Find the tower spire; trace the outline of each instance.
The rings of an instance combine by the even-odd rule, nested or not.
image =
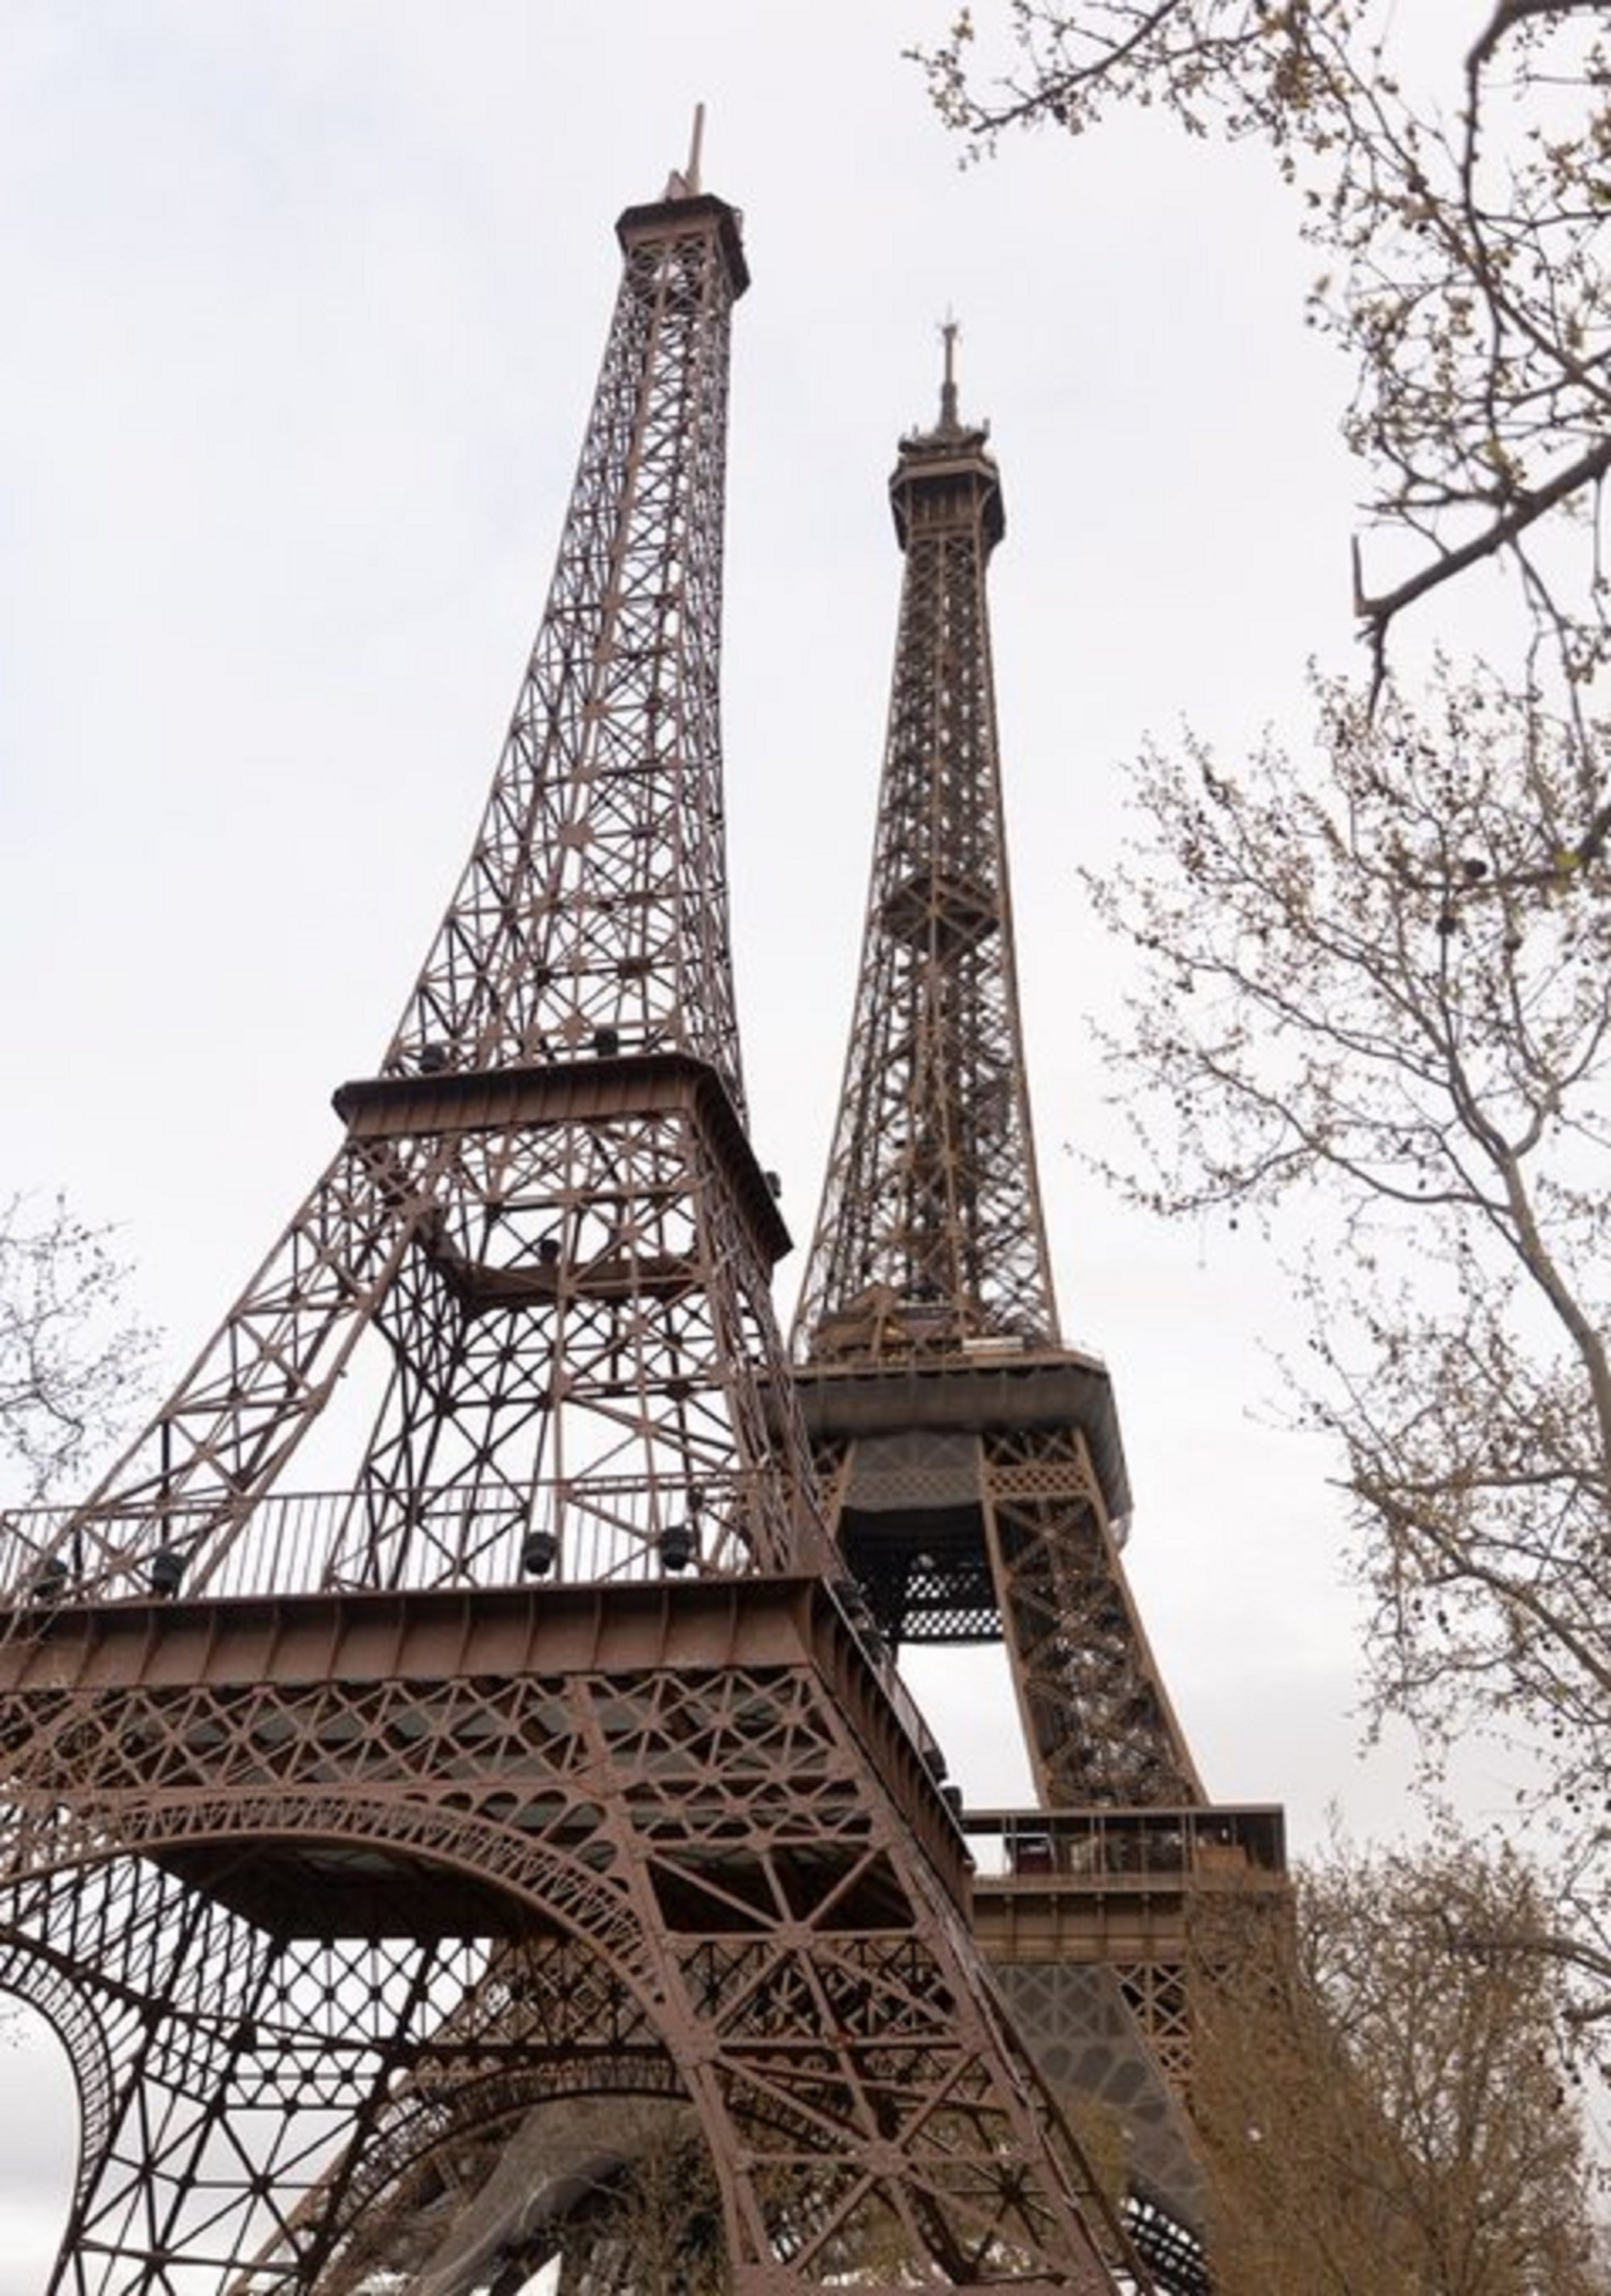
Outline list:
[[[705,106],[702,101],[694,107],[688,160],[683,171],[673,170],[669,178],[665,195],[668,201],[697,197],[701,193],[702,151],[705,119]]]
[[[889,492],[904,569],[877,827],[851,1035],[828,1168],[794,1327],[796,1352],[813,1359],[911,1350],[928,1357],[990,1338],[1056,1344],[1056,1314],[1037,1181],[1018,1008],[986,593],[988,560],[1006,530],[1000,480],[982,426],[966,428],[956,419],[955,322],[947,321],[940,425],[901,440]]]

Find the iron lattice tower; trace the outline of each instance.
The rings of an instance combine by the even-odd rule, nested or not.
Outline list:
[[[1106,1366],[1061,1344],[1035,1163],[1018,1004],[986,592],[988,561],[1006,529],[1001,483],[984,430],[960,422],[949,324],[939,422],[901,441],[890,495],[905,569],[859,976],[836,1128],[793,1334],[797,1382],[835,1536],[876,1629],[891,1644],[1005,1642],[1040,1807],[1034,1813],[969,1813],[970,1832],[1006,1843],[1006,1874],[975,1884],[977,1928],[1022,2028],[1048,2073],[1108,2097],[1130,2128],[1133,2224],[1162,2280],[1187,2291],[1202,2286],[1200,2178],[1178,2102],[1188,2076],[1189,2008],[1181,1980],[1184,1908],[1210,1876],[1279,1874],[1279,1814],[1211,1810],[1146,1636],[1121,1558],[1131,1505],[1119,1423]]]
[[[1001,487],[984,430],[958,422],[949,333],[939,425],[902,440],[890,492],[904,565],[892,691],[859,986],[838,1119],[793,1335],[803,1395],[828,1478],[837,1531],[884,1632],[894,1642],[1007,1639],[1037,1788],[1051,1806],[1200,1803],[1202,1787],[1151,1654],[1117,1555],[1130,1507],[1122,1441],[1106,1368],[1061,1346],[1035,1166],[1018,1007],[986,594],[987,562],[1006,529]]]
[[[553,2248],[577,2188],[577,2098],[628,2095],[678,2104],[710,2149],[734,2289],[757,2296],[905,2274],[904,2285],[1106,2290],[1123,2250],[1058,2110],[1001,2019],[966,1925],[966,1861],[920,1720],[835,1591],[769,1279],[787,1237],[746,1136],[728,951],[717,687],[729,316],[747,279],[736,211],[680,178],[621,219],[623,274],[549,599],[472,857],[379,1071],[335,1095],[345,1133],[328,1168],[148,1431],[84,1506],[4,1524],[0,1980],[37,2004],[70,2051],[83,2106],[83,2151],[53,2290],[60,2296],[261,2296],[406,2285],[508,2294]],[[323,1498],[284,1496],[283,1472],[341,1386],[375,1414],[348,1488]]]

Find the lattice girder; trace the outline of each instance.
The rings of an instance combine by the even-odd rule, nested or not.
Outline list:
[[[744,1105],[728,948],[719,710],[719,646],[730,307],[748,283],[734,210],[708,195],[629,210],[619,226],[624,269],[547,603],[473,855],[384,1062],[386,1074],[414,1074],[423,1059],[471,1072],[578,1054],[605,1027],[629,1050],[683,1048],[711,1062],[738,1110]]]
[[[538,2138],[557,2120],[570,2143],[579,2101],[596,2096],[686,2101],[677,2068],[633,1994],[585,1944],[563,1933],[502,1943],[457,2008],[443,2017],[407,2071],[392,2087],[380,2121],[359,2153],[353,2149],[303,2205],[302,2220],[312,2219],[331,2188],[341,2193],[328,2228],[332,2260],[317,2276],[318,2296],[348,2296],[372,2272],[410,2272],[456,2234],[527,2257],[526,2272],[534,2271],[550,2251],[552,2222],[565,2212],[567,2197],[545,2206],[555,2146],[550,2142],[525,2143],[530,2171],[489,2222],[485,2188],[508,2161],[523,2129]]]
[[[943,1347],[997,1334],[1055,1344],[1056,1312],[1036,1179],[1016,993],[985,586],[988,555],[1003,529],[999,479],[981,431],[958,426],[952,411],[937,430],[903,441],[892,491],[905,560],[892,689],[860,972],[836,1130],[794,1329],[796,1353],[821,1358]]]
[[[37,1544],[25,1538],[4,1560],[8,1583],[51,1599],[145,1591],[157,1555],[171,1556],[193,1592],[289,1587],[511,1583],[528,1570],[534,1532],[552,1543],[543,1569],[578,1578],[660,1575],[668,1532],[686,1539],[683,1564],[717,1571],[785,1568],[822,1547],[785,1358],[770,1304],[770,1264],[785,1240],[775,1205],[711,1069],[679,1054],[561,1064],[488,1078],[437,1078],[345,1086],[351,1144],[338,1165],[358,1234],[380,1239],[361,1282],[353,1253],[325,1255],[318,1284],[288,1305],[281,1262],[228,1324],[210,1368],[165,1410],[140,1454],[87,1507]],[[300,1425],[316,1359],[325,1394],[366,1326],[383,1341],[393,1374],[351,1507],[324,1548],[290,1561],[251,1510]],[[181,1459],[180,1439],[201,1422],[210,1437]],[[251,1335],[273,1324],[274,1340],[250,1355]],[[392,1203],[399,1172],[411,1176],[401,1209]]]
[[[139,2046],[120,2066],[120,2136],[93,2169],[58,2289],[177,2292],[199,2267],[240,2274],[239,2292],[316,2285],[341,2219],[343,2179],[319,2179],[341,2118],[378,2136],[399,2070],[455,2060],[463,2004],[486,1979],[489,1908],[500,1907],[505,1935],[584,1941],[670,2056],[711,2145],[739,2291],[830,2285],[861,2243],[894,2242],[937,2283],[1108,2286],[1079,2210],[1094,2205],[1076,2151],[1013,2057],[980,1983],[959,1902],[961,1853],[916,1746],[905,1741],[820,1582],[752,1580],[680,1589],[338,1597],[62,1611],[44,1636],[0,1649],[0,1750],[13,1792],[4,1901],[12,1938],[51,1874],[101,1869],[161,1875],[163,1966],[147,1968]],[[51,1926],[81,1901],[59,1890],[37,1944],[53,1951]]]
[[[88,2292],[119,2285],[131,2257],[150,2267],[142,2286],[168,2289],[169,2265],[227,2268],[243,2191],[268,2220],[318,2180],[334,2131],[361,2128],[407,2057],[409,2005],[426,1999],[425,1969],[437,1985],[465,1983],[476,1949],[405,1941],[344,1944],[333,1971],[331,1949],[271,1937],[145,1860],[102,1860],[59,1868],[8,1890],[1,1976],[50,2018],[68,2047],[83,2103],[80,2159],[54,2291]]]
[[[252,1511],[331,1395],[383,1289],[393,1280],[415,1235],[430,1216],[433,1176],[428,1166],[407,1166],[394,1147],[355,1140],[343,1146],[153,1424],[61,1536],[41,1546],[24,1543],[4,1556],[5,1589],[27,1595],[40,1582],[53,1595],[70,1584],[82,1592],[144,1590],[146,1567],[179,1522],[187,1548],[205,1546],[216,1566],[250,1524]]]
[[[1074,1428],[995,1430],[982,1439],[981,1468],[986,1533],[1038,1795],[1048,1807],[1180,1805],[1202,1801],[1204,1792],[1173,1713],[1122,1564],[1083,1432]]]
[[[1091,1359],[1048,1351],[1008,1358],[941,1358],[908,1369],[894,1360],[862,1366],[803,1367],[799,1382],[826,1513],[879,1629],[892,1644],[1004,1642],[1038,1793],[1048,1806],[1171,1807],[1204,1798],[1130,1588],[1109,1510],[1110,1496],[1129,1502],[1107,1374]]]
[[[676,1056],[606,1061],[533,1072],[521,1086],[522,1121],[483,1132],[468,1123],[483,1095],[473,1090],[415,1282],[392,1285],[378,1316],[399,1370],[372,1443],[348,1540],[329,1563],[334,1584],[506,1582],[534,1532],[552,1542],[545,1569],[578,1578],[659,1573],[668,1533],[687,1534],[687,1562],[712,1571],[786,1567],[817,1533],[806,1496],[788,1475],[798,1431],[777,1437],[789,1397],[769,1298],[770,1263],[783,1238],[773,1204],[707,1069]],[[417,1124],[427,1093],[415,1084],[379,1103],[352,1087],[354,1124]],[[763,1407],[760,1370],[779,1404]]]

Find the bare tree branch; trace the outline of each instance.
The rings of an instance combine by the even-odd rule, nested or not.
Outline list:
[[[1360,548],[1357,537],[1352,545],[1353,611],[1369,640],[1378,685],[1386,670],[1385,650],[1389,628],[1398,614],[1434,590],[1514,545],[1536,521],[1611,472],[1611,438],[1584,453],[1541,488],[1522,493],[1488,528],[1459,545],[1442,551],[1412,576],[1388,591],[1372,594],[1363,588]]]
[[[120,1303],[127,1270],[112,1257],[108,1233],[83,1223],[60,1197],[42,1208],[15,1195],[0,1208],[0,1457],[9,1457],[22,1477],[21,1498],[36,1500],[84,1468],[114,1435],[142,1393],[154,1342],[152,1332],[126,1316]]]
[[[920,54],[934,102],[975,152],[996,147],[1006,130],[1046,124],[1084,134],[1114,108],[1140,104],[1172,112],[1191,135],[1262,140],[1300,200],[1297,226],[1322,262],[1309,315],[1337,343],[1354,377],[1344,432],[1369,475],[1368,521],[1411,553],[1406,574],[1366,588],[1355,545],[1353,598],[1380,681],[1393,623],[1485,562],[1511,566],[1525,618],[1541,617],[1567,680],[1583,677],[1611,652],[1599,554],[1598,501],[1590,504],[1570,583],[1563,580],[1574,517],[1605,475],[1611,447],[1611,286],[1605,253],[1611,218],[1611,64],[1604,9],[1588,0],[1500,0],[1463,54],[1450,37],[1450,89],[1419,86],[1399,56],[1407,15],[1385,0],[1331,0],[1323,7],[1248,0],[1017,0],[993,29],[1012,66],[1003,74],[979,64],[980,25],[965,12],[946,42]],[[1558,570],[1538,582],[1536,545]]]

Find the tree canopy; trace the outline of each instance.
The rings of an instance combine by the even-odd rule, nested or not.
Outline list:
[[[1222,767],[1203,742],[1147,751],[1136,772],[1136,842],[1116,870],[1088,880],[1097,908],[1138,943],[1148,970],[1122,1041],[1130,1109],[1150,1152],[1138,1198],[1164,1213],[1281,1216],[1313,1239],[1295,1270],[1310,1326],[1300,1408],[1340,1453],[1358,1534],[1379,1689],[1435,1739],[1478,1722],[1528,1725],[1540,1805],[1556,1825],[1597,1808],[1611,1755],[1611,1375],[1606,1341],[1611,1228],[1602,1173],[1611,1130],[1611,916],[1599,862],[1586,869],[1547,834],[1582,802],[1582,766],[1573,738],[1493,678],[1442,684],[1431,707],[1413,711],[1392,692],[1374,711],[1344,685],[1319,690],[1324,778],[1305,775],[1275,742],[1241,767]]]
[[[1452,1837],[1425,1849],[1361,1854],[1338,1844],[1301,1873],[1285,1915],[1233,1903],[1203,1923],[1195,2109],[1209,2171],[1215,2288],[1226,2296],[1601,2296],[1607,2284],[1593,2226],[1594,2182],[1572,2067],[1559,2051],[1558,1968],[1538,1947],[1548,1929],[1536,1886],[1517,1859]]]
[[[1309,318],[1334,338],[1347,360],[1345,433],[1365,472],[1367,540],[1356,548],[1352,603],[1383,668],[1389,631],[1401,616],[1482,561],[1502,561],[1517,578],[1530,632],[1570,683],[1603,660],[1609,634],[1599,539],[1602,487],[1611,459],[1611,289],[1605,259],[1611,207],[1611,51],[1599,0],[1495,0],[1485,19],[1400,9],[1378,0],[1014,0],[1010,8],[961,12],[946,39],[921,54],[935,103],[977,153],[1014,127],[1050,127],[1085,135],[1122,105],[1166,110],[1192,135],[1261,139],[1295,194],[1298,227],[1317,255]]]

